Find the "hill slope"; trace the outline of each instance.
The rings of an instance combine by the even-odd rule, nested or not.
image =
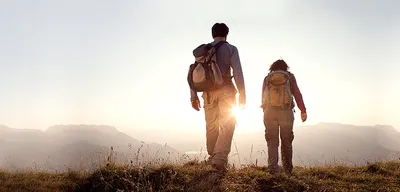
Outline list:
[[[254,192],[259,191],[280,192],[287,191],[285,192],[300,191],[304,192],[319,191],[356,191],[360,192],[373,191],[384,191],[382,192],[400,191],[400,162],[377,163],[366,166],[349,168],[340,166],[332,167],[306,168],[295,167],[295,173],[292,177],[283,174],[271,175],[266,172],[265,167],[249,167],[238,170],[233,169],[229,170],[227,174],[220,174],[213,172],[210,167],[200,163],[193,162],[180,166],[142,167],[122,167],[108,166],[89,174],[76,173],[72,172],[55,174],[26,172],[14,173],[0,172],[0,179],[2,183],[0,190],[6,192],[11,191],[15,192],[24,191],[61,191],[65,192],[72,191],[188,191],[243,191]]]
[[[9,170],[20,169],[30,169],[34,168],[49,171],[53,170],[58,171],[69,169],[84,169],[93,170],[108,160],[112,153],[113,160],[119,163],[133,162],[138,163],[148,161],[152,161],[156,158],[168,158],[176,159],[180,152],[168,146],[155,143],[144,143],[124,133],[120,132],[114,127],[103,125],[57,125],[49,128],[45,131],[30,129],[15,129],[4,126],[0,126],[0,166],[5,167]]]

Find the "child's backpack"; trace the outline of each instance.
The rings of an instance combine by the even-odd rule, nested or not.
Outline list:
[[[292,93],[291,92],[290,77],[290,73],[285,71],[279,70],[276,71],[272,71],[264,78],[265,87],[263,87],[263,91],[262,106],[264,108],[270,108],[268,107],[285,109],[292,108],[294,104],[293,99]]]

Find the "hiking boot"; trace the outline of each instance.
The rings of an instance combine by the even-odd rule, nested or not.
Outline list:
[[[276,174],[280,171],[276,170],[268,170],[268,173],[272,175]]]
[[[293,176],[294,172],[293,174],[293,171],[286,170],[283,172],[289,176]]]
[[[224,172],[224,173],[228,171],[227,167],[224,165],[215,164],[211,164],[213,168],[220,172]]]
[[[280,170],[278,166],[268,166],[268,171],[270,174],[274,174],[279,173]]]
[[[206,165],[211,165],[212,164],[212,160],[213,156],[209,156],[207,160],[205,162]]]
[[[283,172],[288,175],[291,176],[293,175],[293,169],[289,168],[283,168]]]

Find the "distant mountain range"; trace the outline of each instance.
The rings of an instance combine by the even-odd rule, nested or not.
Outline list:
[[[179,157],[179,151],[167,145],[163,145],[155,143],[144,143],[124,133],[120,132],[114,127],[103,125],[59,125],[53,126],[44,131],[32,129],[14,129],[0,124],[0,166],[5,169],[28,169],[35,168],[48,171],[56,170],[75,169],[86,169],[90,170],[108,162],[113,161],[119,163],[131,163],[136,165],[140,163],[149,162],[161,162],[176,161]]]
[[[82,169],[91,170],[108,162],[112,162],[137,165],[150,162],[180,163],[184,160],[197,157],[202,160],[208,158],[205,149],[205,138],[194,138],[191,142],[176,144],[180,141],[173,141],[175,148],[155,143],[145,143],[122,132],[111,126],[101,125],[57,125],[50,127],[45,131],[30,129],[14,129],[0,124],[0,168],[9,170],[20,169],[36,169],[48,171],[56,171],[71,169]],[[335,123],[321,123],[314,125],[295,127],[294,132],[295,138],[293,144],[294,151],[293,158],[294,164],[300,166],[309,166],[333,164],[358,165],[373,161],[400,160],[400,133],[390,126],[385,125],[367,126],[358,126]],[[251,133],[235,133],[229,161],[235,165],[242,164],[249,164],[266,165],[267,159],[267,147],[263,131]],[[202,153],[198,154],[201,147]]]
[[[396,131],[393,127],[387,125],[365,126],[358,126],[335,123],[318,123],[320,124],[305,126],[298,126],[294,128],[293,155],[293,163],[300,166],[315,166],[331,164],[354,165],[358,165],[373,161],[400,160],[400,132]],[[267,145],[264,136],[264,131],[249,133],[235,133],[230,156],[230,163],[239,164],[239,159],[241,164],[256,163],[264,166],[267,162]],[[203,158],[208,154],[204,150],[204,142],[199,142],[190,144],[194,147],[190,151],[199,151],[201,145],[204,151],[196,156]],[[190,145],[186,145],[184,150],[189,150]]]

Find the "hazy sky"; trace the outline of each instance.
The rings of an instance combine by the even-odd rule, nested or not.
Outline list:
[[[246,111],[239,123],[238,131],[259,131],[264,129],[259,108],[262,81],[270,64],[281,57],[287,61],[296,76],[308,110],[308,124],[323,122],[336,122],[360,125],[390,124],[400,129],[398,114],[400,91],[400,79],[397,75],[400,69],[400,2],[393,0],[324,1],[308,0],[289,1],[249,0],[192,1],[184,0],[129,0],[111,1],[99,0],[71,1],[49,0],[0,0],[0,123],[14,128],[36,128],[44,130],[53,124],[106,124],[116,126],[119,130],[134,134],[140,134],[144,137],[165,140],[204,132],[204,114],[191,109],[186,78],[188,67],[194,60],[192,50],[200,44],[211,41],[211,26],[216,22],[225,22],[231,29],[227,40],[238,47],[244,73],[248,102]],[[296,113],[295,125],[301,125],[300,114]]]

